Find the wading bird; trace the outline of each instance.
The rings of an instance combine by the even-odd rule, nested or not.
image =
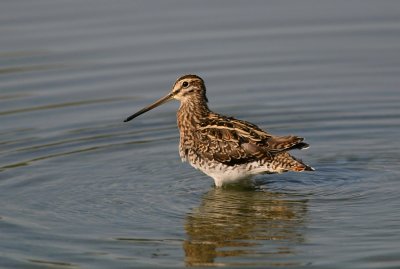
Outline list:
[[[171,91],[167,95],[125,119],[125,123],[142,114],[173,99],[180,100],[180,107],[177,113],[177,123],[180,133],[179,153],[182,161],[186,161],[209,176],[213,178],[217,187],[227,184],[247,182],[255,175],[269,173],[280,173],[290,171],[313,171],[314,169],[290,155],[288,151],[294,149],[305,149],[309,146],[302,137],[294,136],[274,136],[264,131],[254,124],[212,112],[207,105],[206,89],[203,79],[195,75],[184,75],[175,82]]]

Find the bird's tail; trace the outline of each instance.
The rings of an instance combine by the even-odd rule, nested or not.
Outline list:
[[[315,169],[305,164],[299,159],[297,159],[286,152],[283,152],[276,155],[275,156],[273,160],[273,163],[279,170],[284,171],[294,171],[298,172],[307,171],[314,171]]]

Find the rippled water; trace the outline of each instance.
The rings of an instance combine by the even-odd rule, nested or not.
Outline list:
[[[229,266],[347,268],[400,268],[400,144],[398,140],[400,129],[400,4],[396,1],[254,1],[250,3],[227,1],[83,1],[1,1],[0,10],[0,268],[127,268],[142,267]],[[181,162],[177,151],[178,139],[175,115],[178,104],[168,104],[144,115],[127,124],[121,121],[127,116],[167,93],[176,78],[185,73],[195,73],[205,78],[211,108],[218,112],[250,121],[274,134],[295,134],[306,137],[312,148],[294,154],[317,169],[314,173],[293,173],[259,176],[256,190],[214,189],[211,179]]]

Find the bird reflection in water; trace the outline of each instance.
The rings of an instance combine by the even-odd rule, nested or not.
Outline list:
[[[183,244],[186,266],[210,266],[261,265],[280,266],[301,265],[296,259],[294,247],[304,241],[303,232],[305,225],[305,216],[307,212],[307,200],[287,194],[282,194],[265,191],[252,191],[229,189],[213,189],[204,195],[201,205],[186,216],[185,229],[188,237]]]

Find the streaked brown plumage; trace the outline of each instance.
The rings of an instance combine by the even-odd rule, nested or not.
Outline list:
[[[186,75],[179,78],[175,83],[170,93],[149,106],[139,111],[126,119],[128,121],[172,99],[180,100],[181,104],[177,114],[177,121],[180,132],[179,154],[183,161],[187,161],[194,167],[213,177],[217,187],[227,184],[249,179],[256,174],[269,173],[279,173],[289,171],[313,171],[314,169],[290,155],[288,151],[294,149],[304,149],[309,146],[302,137],[294,136],[274,136],[262,130],[257,126],[251,123],[215,113],[208,108],[204,81],[196,75]]]

